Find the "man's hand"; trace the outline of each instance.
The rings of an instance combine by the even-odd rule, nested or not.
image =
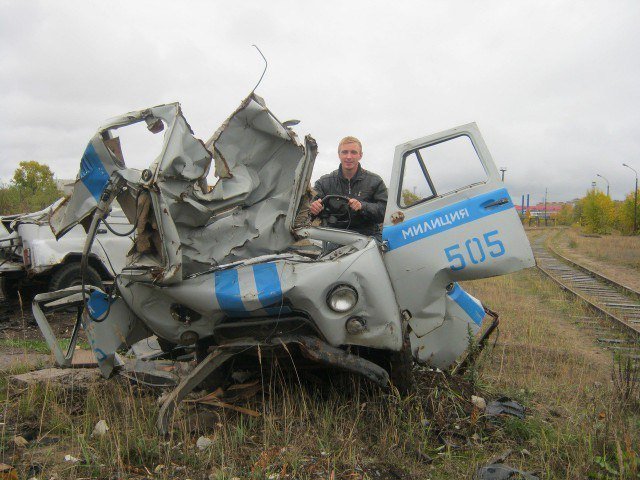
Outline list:
[[[309,205],[309,210],[312,215],[317,216],[324,208],[324,204],[323,206],[322,200],[317,200],[313,202]]]
[[[348,204],[351,209],[357,212],[358,211],[359,211],[362,209],[362,205],[360,201],[354,198],[350,198]]]

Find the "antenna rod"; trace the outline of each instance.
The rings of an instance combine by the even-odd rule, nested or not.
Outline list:
[[[265,63],[264,69],[256,85],[253,89],[251,93],[253,94],[261,82],[266,72],[268,65],[267,59],[265,57],[257,45],[251,45],[256,48],[259,53],[262,57]]]

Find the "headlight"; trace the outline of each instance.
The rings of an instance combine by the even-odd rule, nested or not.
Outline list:
[[[327,305],[334,311],[340,313],[346,312],[354,308],[358,300],[358,296],[357,292],[353,287],[346,285],[338,285],[330,291],[327,297]]]

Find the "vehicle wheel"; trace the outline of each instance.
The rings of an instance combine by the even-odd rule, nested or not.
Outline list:
[[[81,266],[79,262],[64,264],[53,274],[49,283],[49,290],[54,291],[74,286],[81,285]],[[87,264],[86,277],[86,284],[96,286],[104,290],[104,285],[99,274],[94,268]]]
[[[229,364],[225,363],[215,370],[206,378],[200,384],[198,388],[211,392],[220,387],[224,387],[230,372]],[[197,342],[195,352],[196,360],[199,365],[209,354],[208,349],[209,345],[203,342]]]
[[[407,333],[404,340],[402,349],[397,352],[390,352],[388,360],[388,369],[391,382],[398,390],[401,395],[405,395],[411,393],[415,388],[415,381],[413,373],[413,358],[411,350],[409,337]]]

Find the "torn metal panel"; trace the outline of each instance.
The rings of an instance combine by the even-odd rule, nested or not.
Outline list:
[[[80,322],[74,328],[69,346],[65,354],[62,350],[59,343],[46,317],[46,313],[57,310],[82,307],[83,301],[83,295],[88,296],[88,307],[94,316],[104,315],[109,308],[109,322],[95,322],[84,312],[79,320],[84,329],[103,376],[107,378],[111,376],[116,368],[122,365],[123,361],[119,357],[117,350],[125,346],[130,346],[136,342],[148,337],[151,333],[139,320],[120,298],[109,302],[105,293],[96,287],[86,286],[84,295],[80,286],[75,286],[64,290],[36,295],[32,304],[34,316],[41,330],[50,349],[54,355],[58,366],[69,367],[72,360]]]
[[[470,336],[475,337],[481,327],[485,312],[481,302],[463,290],[458,284],[454,283],[443,294],[444,314],[438,320],[439,324],[427,332],[421,332],[420,327],[424,325],[412,318],[409,322],[411,329],[409,337],[415,358],[420,362],[441,368],[446,368],[450,365],[467,349]]]
[[[119,298],[114,301],[109,301],[106,295],[99,290],[95,290],[88,300],[88,308],[96,318],[101,318],[109,308],[109,316],[115,321],[105,322],[95,322],[85,311],[82,316],[82,324],[102,374],[105,378],[109,378],[123,363],[117,351],[125,347],[129,347],[135,343],[150,336],[151,332],[127,306],[125,302]]]
[[[241,207],[226,214],[219,215],[208,225],[183,233],[180,227],[186,263],[189,259],[205,265],[229,263],[234,261],[272,253],[282,252],[295,241],[292,231],[293,224],[300,200],[307,186],[317,151],[315,141],[310,137],[306,137],[304,146],[299,143],[294,133],[279,122],[257,95],[251,94],[205,145],[213,150],[217,163],[215,172],[221,176],[209,192],[195,190],[193,195],[212,211],[217,213],[235,207]]]
[[[16,215],[2,217],[2,223],[10,226],[9,230],[15,230],[20,225],[29,223],[39,225],[47,225],[51,214],[63,201],[62,197],[56,201],[51,205],[39,211],[31,213]]]
[[[91,214],[97,206],[101,196],[108,183],[113,172],[125,166],[105,145],[102,135],[98,133],[91,140],[87,146],[81,160],[80,170],[74,186],[72,195],[64,200],[51,214],[49,221],[56,238],[60,237]]]
[[[177,104],[163,105],[117,117],[103,125],[87,148],[72,197],[52,216],[52,227],[58,236],[92,213],[112,173],[127,181],[131,194],[118,196],[118,200],[132,222],[141,212],[124,203],[135,193],[145,191],[138,201],[152,200],[150,227],[162,240],[163,247],[154,253],[138,247],[134,253],[143,255],[162,270],[155,273],[154,280],[163,283],[179,281],[184,267],[187,274],[208,269],[212,265],[283,251],[295,241],[292,230],[300,201],[307,187],[317,148],[312,138],[307,136],[304,147],[292,131],[282,125],[268,109],[261,98],[251,94],[206,144],[214,153],[219,180],[210,188],[205,181],[211,165],[211,155],[202,142],[194,137]],[[148,175],[125,168],[119,146],[108,148],[107,143],[113,141],[115,130],[144,120],[156,127],[155,119],[165,124],[164,142],[161,154],[151,163]]]
[[[111,119],[101,126],[90,142],[82,158],[80,171],[75,182],[73,192],[67,202],[52,215],[51,226],[58,237],[72,226],[81,221],[94,211],[107,185],[115,172],[132,186],[137,187],[134,183],[149,184],[159,177],[173,177],[181,179],[184,184],[205,174],[212,157],[200,140],[195,138],[177,103],[173,103],[133,112]],[[144,121],[146,122],[153,134],[165,130],[162,150],[158,157],[150,160],[150,175],[144,178],[141,171],[127,169],[116,134],[118,129]],[[122,207],[131,222],[135,220],[135,210],[131,211],[121,200]]]

